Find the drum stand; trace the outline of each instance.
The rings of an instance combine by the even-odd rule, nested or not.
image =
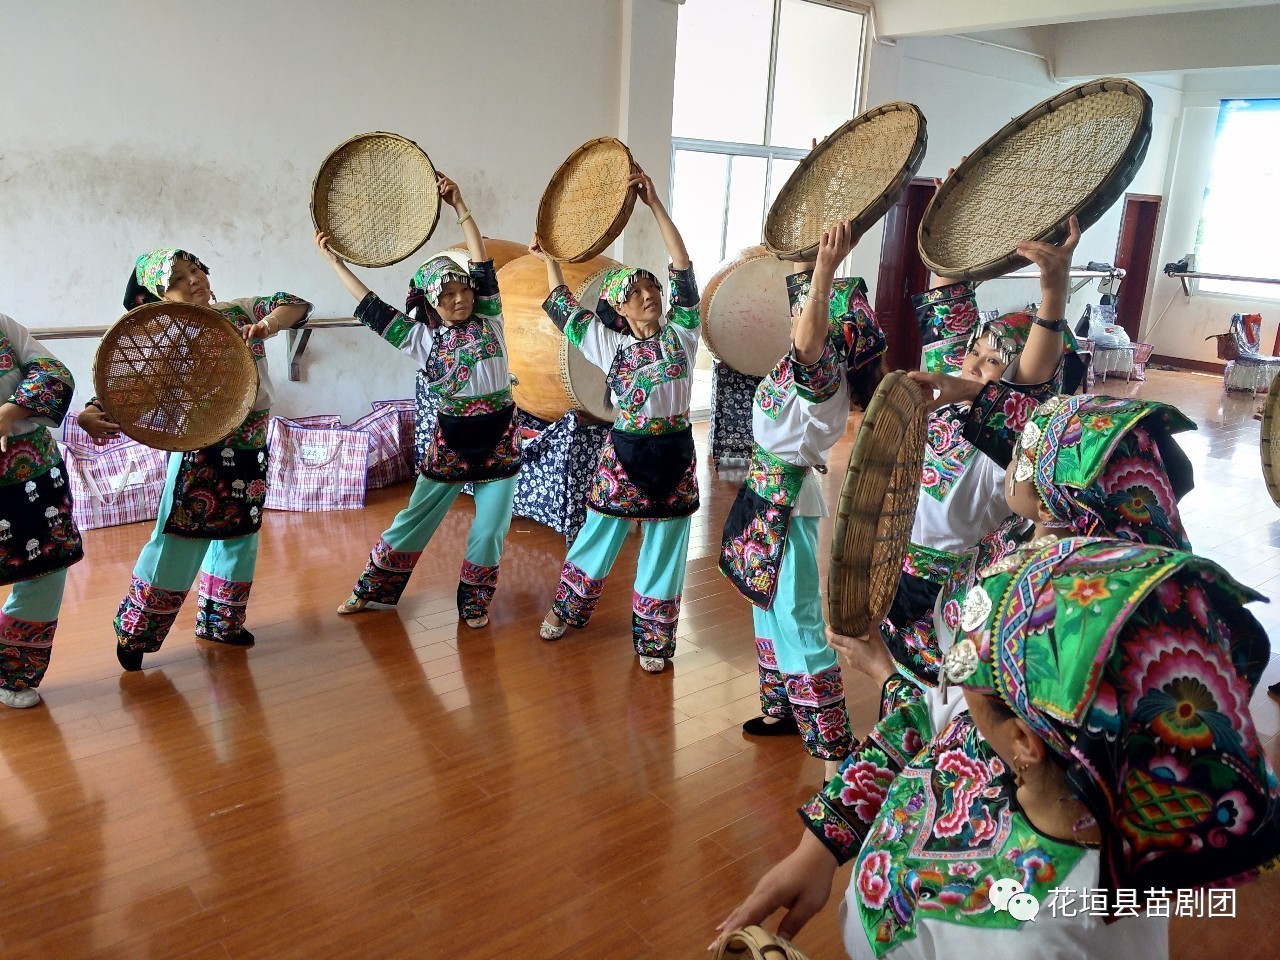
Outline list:
[[[586,422],[573,410],[556,422],[547,422],[520,410],[518,419],[522,427],[537,432],[536,436],[525,439],[523,446],[525,461],[518,476],[512,514],[543,524],[561,533],[570,544],[585,521],[587,492],[595,475],[600,451],[609,433],[610,425]],[[434,426],[438,402],[427,387],[424,373],[420,369],[416,383],[415,464],[422,463]],[[468,483],[463,492],[472,492]]]
[[[754,394],[762,378],[739,373],[716,360],[713,365],[709,438],[711,466],[718,469],[722,461],[748,461],[753,448],[752,414]]]

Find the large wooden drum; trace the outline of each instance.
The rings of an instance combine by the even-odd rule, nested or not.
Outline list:
[[[485,237],[486,251],[493,261],[496,270],[501,270],[506,264],[519,257],[528,255],[527,245],[508,240]],[[434,255],[447,255],[464,267],[470,263],[467,245],[464,241],[453,244]]]
[[[736,372],[756,377],[764,377],[790,349],[791,319],[785,278],[795,271],[795,263],[780,260],[762,246],[753,246],[742,251],[726,263],[711,277],[702,294],[700,308],[703,340],[714,357]]]
[[[498,270],[511,372],[518,380],[513,392],[518,407],[544,420],[556,421],[572,410],[577,410],[593,421],[612,422],[618,414],[606,387],[604,373],[585,359],[567,340],[542,309],[548,290],[545,263],[539,258],[527,254],[508,263]],[[582,305],[593,310],[598,300],[601,277],[607,268],[618,264],[613,260],[599,255],[582,263],[561,263],[567,284]]]

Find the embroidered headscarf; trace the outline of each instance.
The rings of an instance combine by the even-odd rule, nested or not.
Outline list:
[[[192,263],[208,276],[209,268],[193,254],[177,248],[162,248],[139,256],[130,274],[123,303],[127,310],[144,304],[156,302],[162,299],[164,290],[169,286],[175,261],[184,260]]]
[[[984,602],[966,602],[965,637],[947,653],[947,676],[982,694],[997,696],[1064,760],[1071,790],[1090,810],[1102,831],[1102,888],[1114,889],[1181,888],[1240,882],[1280,857],[1280,791],[1253,724],[1248,703],[1271,651],[1265,631],[1242,604],[1261,598],[1211,562],[1184,552],[1123,541],[1073,538],[1041,548],[1014,567],[1002,566],[969,592]]]
[[[872,363],[886,352],[888,345],[886,336],[876,320],[867,295],[867,288],[863,279],[858,277],[836,278],[833,282],[829,308],[830,325],[840,331],[836,341],[841,351],[842,359],[850,372],[858,371]],[[801,307],[810,290],[811,273],[792,274],[787,280],[789,300],[793,311]]]
[[[1054,520],[1073,535],[1110,534],[1137,541],[1177,548],[1188,546],[1176,502],[1193,487],[1191,464],[1172,436],[1196,425],[1171,405],[1140,400],[1087,395],[1053,398],[1037,407],[1025,426],[1014,452],[1014,481],[1032,481]]]
[[[441,254],[423,263],[411,278],[406,300],[406,315],[431,327],[439,326],[442,322],[436,309],[444,286],[451,281],[458,281],[469,287],[473,286],[469,271],[450,257]]]
[[[648,270],[623,266],[615,266],[606,269],[602,277],[599,299],[595,313],[598,319],[609,328],[620,332],[629,333],[630,327],[622,316],[618,313],[618,309],[629,297],[639,279],[647,278],[661,290],[661,285],[655,275]]]

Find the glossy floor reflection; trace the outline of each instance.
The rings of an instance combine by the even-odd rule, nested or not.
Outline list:
[[[737,726],[757,711],[750,611],[715,570],[720,527],[741,476],[703,468],[704,510],[695,519],[677,659],[663,676],[642,674],[629,645],[629,604],[637,541],[627,544],[591,628],[548,644],[535,635],[565,551],[561,537],[517,518],[508,543],[491,627],[472,632],[455,620],[454,591],[470,503],[459,500],[397,611],[344,619],[334,616],[372,543],[408,495],[408,485],[374,493],[363,512],[268,515],[249,619],[259,644],[246,652],[194,642],[190,606],[145,673],[121,677],[112,652],[111,620],[148,527],[139,525],[87,533],[87,560],[73,570],[43,708],[0,711],[0,900],[9,910],[0,931],[3,958],[305,958],[492,957],[667,958],[700,956],[716,922],[800,836],[794,808],[820,782],[820,765],[803,757],[797,740],[747,741]],[[1105,382],[1101,390],[1176,401],[1201,427],[1183,442],[1196,465],[1198,487],[1184,504],[1195,546],[1262,591],[1280,595],[1280,515],[1261,483],[1252,399],[1222,394],[1220,377],[1153,371],[1146,385]],[[1235,920],[1176,921],[1173,957],[1271,957],[1280,927],[1280,883],[1274,879],[1241,890]],[[834,900],[798,939],[816,960],[841,957]],[[1261,691],[1252,707],[1274,763],[1280,757],[1280,708]],[[875,717],[875,690],[853,679],[849,702],[859,730]],[[842,475],[835,469],[824,481],[833,499]],[[1258,611],[1270,631],[1280,609]],[[1274,658],[1263,683],[1280,679]]]

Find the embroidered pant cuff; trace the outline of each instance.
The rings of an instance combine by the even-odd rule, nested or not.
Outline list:
[[[495,594],[499,571],[499,565],[486,566],[475,564],[464,559],[461,568],[457,593],[457,605],[460,616],[464,619],[476,619],[486,614]]]
[[[365,600],[393,605],[397,604],[421,555],[421,551],[413,552],[395,551],[385,539],[380,538],[372,551],[365,570],[353,588],[355,595]]]
[[[777,667],[776,657],[772,639],[757,636],[756,641],[759,669],[761,712],[767,716],[783,719],[792,716],[792,709],[786,694],[783,676]]]
[[[567,560],[563,566],[560,580],[553,604],[553,610],[557,616],[570,626],[577,628],[585,627],[589,622],[602,593],[605,580],[588,577],[583,570]]]
[[[195,628],[196,636],[203,639],[214,640],[233,638],[243,630],[246,617],[247,605],[252,581],[229,581],[204,572],[200,576],[198,591],[198,606]]]
[[[0,612],[0,687],[13,691],[38,687],[49,665],[54,634],[57,626],[57,620],[45,622],[35,622],[18,619]]]
[[[639,656],[669,658],[674,657],[681,596],[665,599],[648,597],[633,592],[633,641],[635,650]]]
[[[837,665],[816,675],[798,674],[784,674],[785,689],[806,749],[812,756],[825,760],[840,760],[849,755],[853,744],[840,669]]]
[[[129,592],[121,604],[114,621],[114,625],[118,643],[127,649],[152,653],[158,651],[172,626],[188,592],[165,590],[153,586],[134,576],[131,581]]]

